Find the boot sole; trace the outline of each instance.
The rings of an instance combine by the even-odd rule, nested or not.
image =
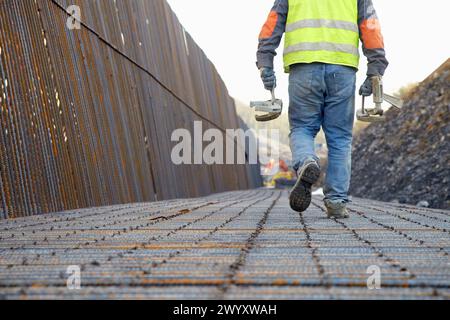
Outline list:
[[[290,195],[290,205],[293,210],[299,212],[303,212],[308,209],[311,203],[312,198],[312,194],[311,189],[313,184],[316,183],[320,176],[320,168],[312,162],[311,164],[306,167],[301,175],[297,181],[296,185],[293,188]]]

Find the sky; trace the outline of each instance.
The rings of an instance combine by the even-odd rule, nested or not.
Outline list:
[[[228,87],[230,95],[244,102],[269,98],[268,92],[264,90],[255,63],[259,32],[275,0],[167,0],[183,25],[215,65]],[[387,55],[390,65],[385,74],[384,83],[386,93],[393,93],[405,85],[421,81],[450,57],[450,19],[447,15],[450,11],[450,0],[372,0],[381,22]],[[277,95],[288,102],[288,76],[282,71],[282,43],[275,60],[278,82]],[[358,74],[358,88],[365,78],[367,60],[363,57],[360,64],[360,70]]]

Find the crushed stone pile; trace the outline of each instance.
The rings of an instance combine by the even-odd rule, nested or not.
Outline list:
[[[392,109],[386,113],[387,121],[382,123],[373,123],[354,139],[353,166],[352,181],[350,193],[354,196],[378,200],[411,204],[434,208],[450,209],[449,193],[450,189],[450,58],[439,68],[405,97],[405,107],[400,111]]]

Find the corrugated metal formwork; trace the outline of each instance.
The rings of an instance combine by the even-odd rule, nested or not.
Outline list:
[[[1,0],[0,5],[0,162],[1,218],[16,217],[76,208],[181,197],[198,196],[220,191],[251,188],[260,184],[257,166],[174,166],[169,158],[173,144],[170,140],[173,129],[182,128],[193,130],[193,121],[203,121],[203,128],[239,128],[239,121],[231,99],[224,84],[213,65],[180,24],[178,20],[164,0],[96,0],[39,0],[35,1]],[[64,10],[70,5],[80,5],[83,23],[81,30],[69,30],[66,26],[68,15]]]

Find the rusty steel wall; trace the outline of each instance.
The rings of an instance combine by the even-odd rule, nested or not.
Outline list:
[[[181,25],[165,0],[29,0],[0,0],[0,189],[1,195],[0,218],[8,218],[87,207],[195,196],[230,190],[253,188],[261,183],[257,166],[244,165],[226,166],[189,165],[175,166],[170,159],[172,146],[171,133],[178,128],[193,130],[193,121],[202,121],[204,129],[215,128],[222,130],[239,126],[233,100],[229,97],[226,87],[212,64]],[[78,5],[81,9],[81,30],[69,30],[66,25],[69,16],[65,10],[70,5]]]

